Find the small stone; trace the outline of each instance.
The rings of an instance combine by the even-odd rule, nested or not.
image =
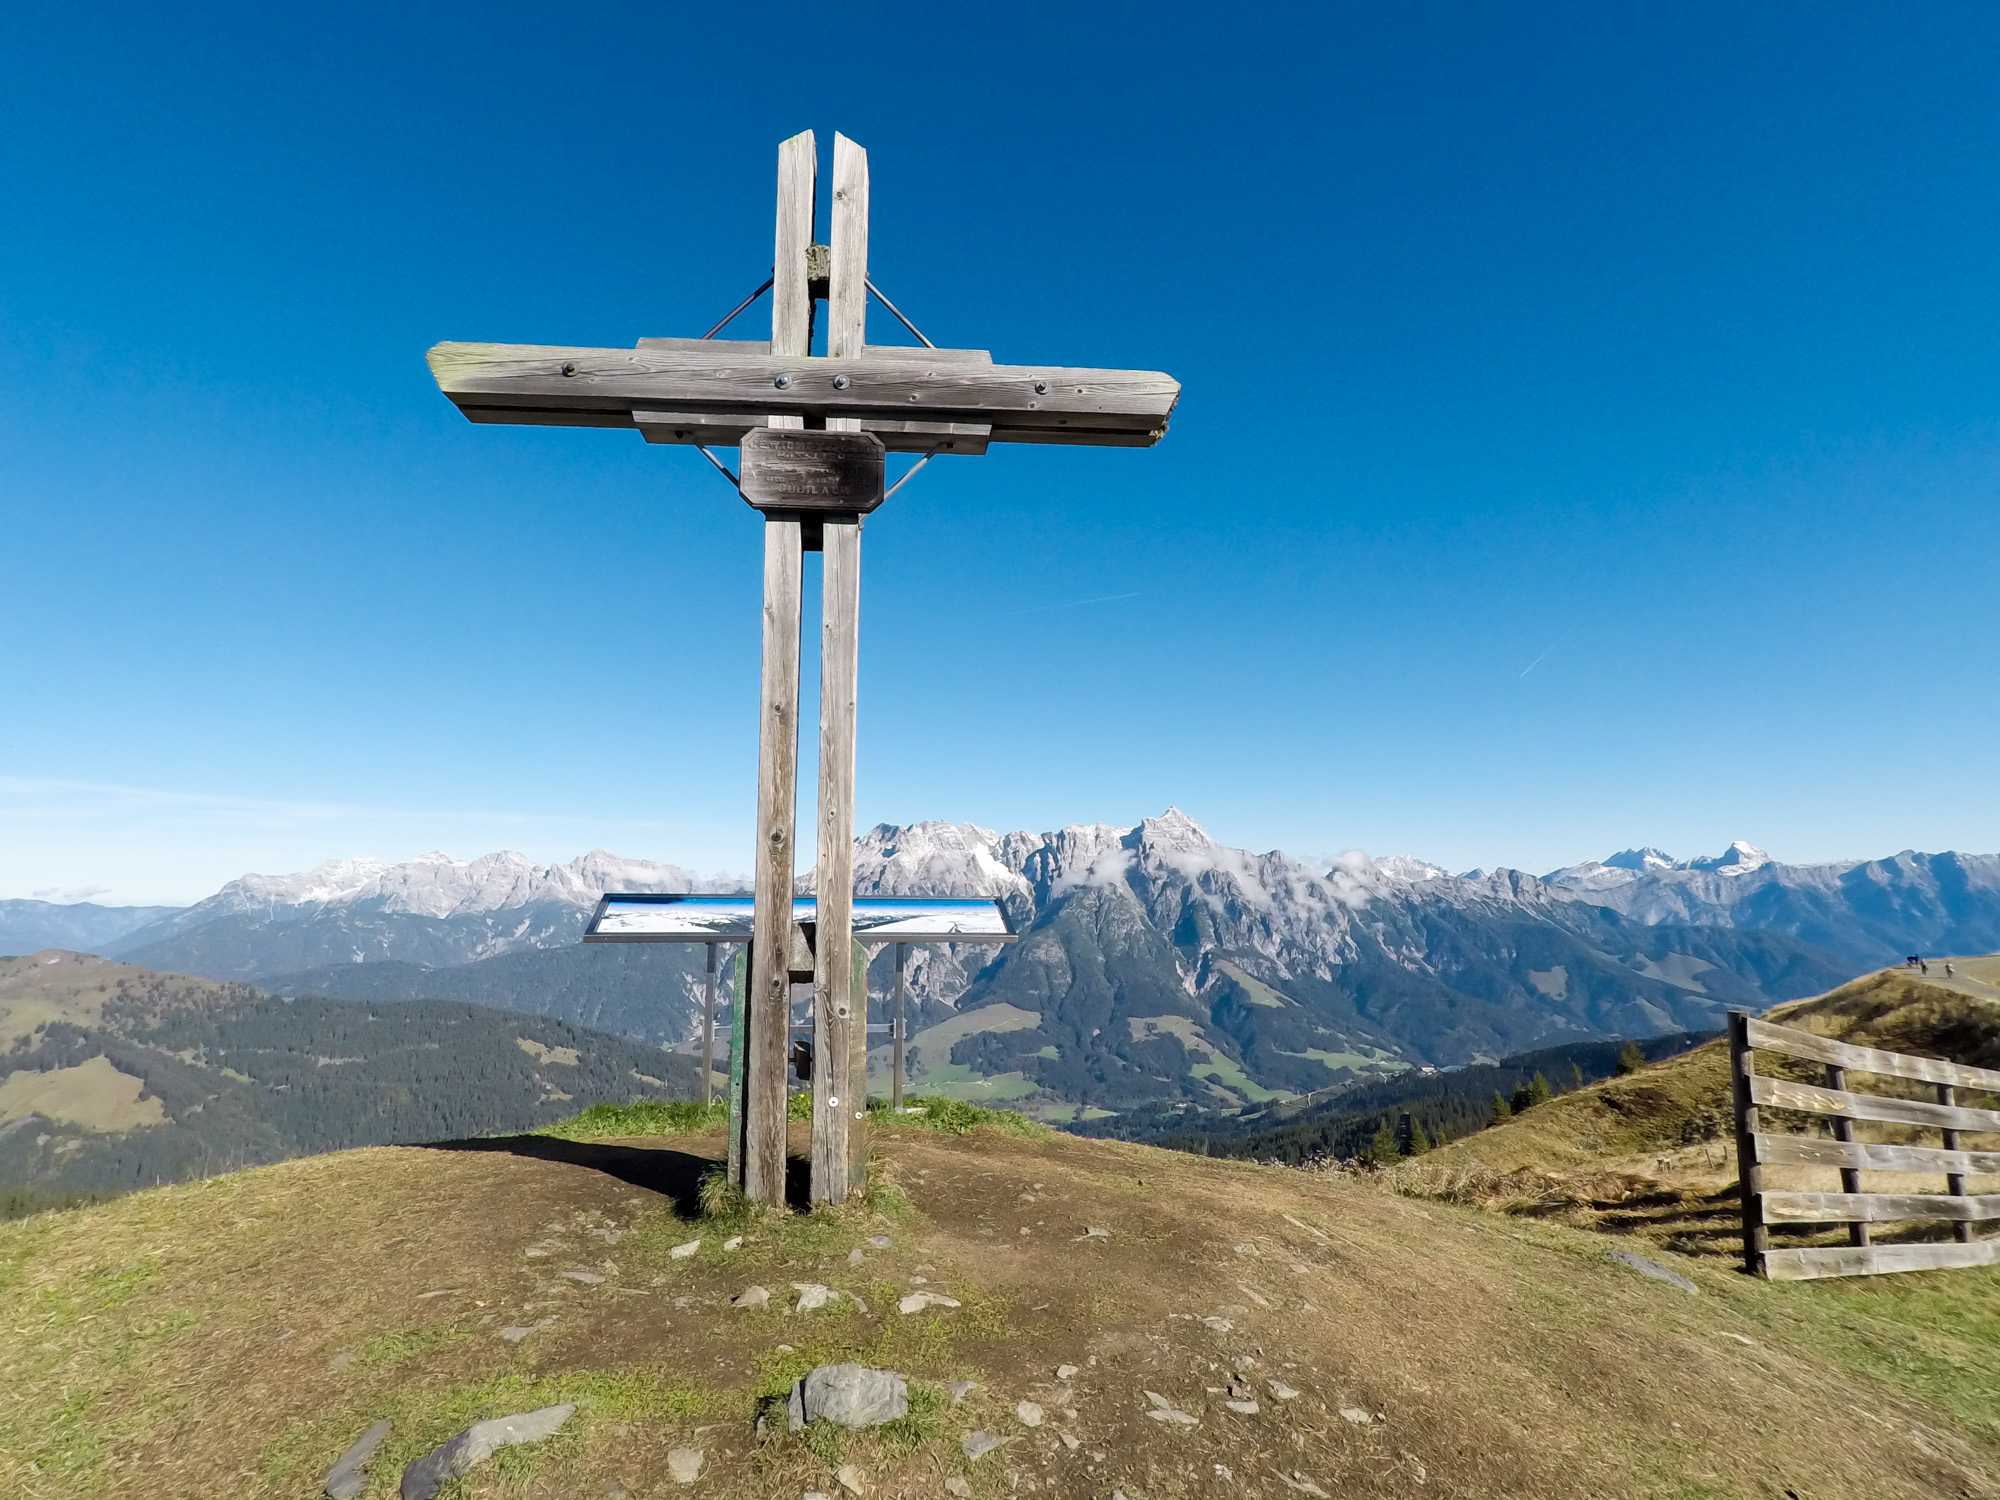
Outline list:
[[[968,1393],[977,1387],[977,1382],[970,1380],[957,1380],[944,1383],[942,1387],[950,1397],[953,1404],[960,1404]]]
[[[516,1343],[548,1326],[552,1320],[545,1319],[533,1325],[520,1325],[504,1327],[498,1332],[502,1339],[511,1343]]]
[[[545,1257],[552,1253],[546,1248],[538,1246],[526,1248],[524,1255],[531,1258]]]
[[[869,1237],[868,1242],[873,1248],[886,1251],[892,1248],[892,1240],[887,1236],[878,1234]]]
[[[865,1485],[857,1469],[852,1464],[844,1464],[837,1469],[835,1477],[837,1482],[852,1495],[859,1496],[865,1492]]]
[[[1279,1475],[1280,1481],[1293,1491],[1314,1497],[1318,1500],[1331,1500],[1329,1493],[1295,1469],[1291,1476]]]
[[[587,1285],[597,1285],[603,1283],[605,1278],[599,1274],[584,1270],[566,1270],[560,1273],[565,1278]]]
[[[705,1456],[702,1451],[684,1447],[676,1447],[669,1450],[667,1457],[667,1466],[670,1477],[676,1482],[683,1485],[693,1484],[699,1478],[705,1463]]]
[[[966,1434],[962,1440],[962,1448],[968,1460],[975,1460],[1013,1440],[981,1430],[976,1430]]]
[[[1015,1415],[1026,1426],[1032,1428],[1039,1427],[1044,1419],[1043,1409],[1036,1403],[1021,1399],[1015,1407]]]
[[[354,1363],[356,1356],[350,1351],[340,1351],[333,1355],[329,1362],[329,1369],[334,1370],[345,1369]]]
[[[864,1251],[857,1247],[850,1251],[847,1257],[847,1263],[851,1266],[858,1266],[864,1263],[865,1259]]]
[[[1059,1435],[1062,1442],[1067,1450],[1074,1451],[1080,1447],[1080,1440],[1073,1433],[1064,1432]]]
[[[743,1308],[762,1309],[768,1305],[770,1298],[770,1290],[760,1285],[751,1285],[732,1300],[732,1307]]]
[[[403,1469],[400,1486],[401,1500],[431,1500],[446,1483],[462,1476],[504,1446],[539,1441],[551,1436],[564,1425],[577,1408],[567,1403],[476,1423]]]
[[[800,1295],[793,1311],[802,1313],[825,1307],[837,1298],[839,1294],[826,1286],[814,1283],[793,1283],[793,1288]]]
[[[1179,1425],[1198,1425],[1198,1418],[1176,1406],[1165,1397],[1153,1391],[1142,1392],[1152,1407],[1146,1414],[1152,1419]]]
[[[1110,1238],[1110,1233],[1106,1228],[1094,1227],[1087,1227],[1082,1234],[1076,1237],[1078,1240],[1105,1239]]]
[[[323,1484],[324,1492],[332,1500],[357,1500],[366,1490],[369,1481],[364,1467],[393,1429],[389,1420],[379,1420],[372,1425],[343,1453],[326,1474]]]
[[[1247,1399],[1232,1399],[1223,1403],[1228,1409],[1241,1415],[1252,1416],[1257,1415],[1260,1409],[1259,1405],[1255,1400]]]
[[[1339,1411],[1340,1416],[1351,1424],[1356,1425],[1369,1425],[1373,1420],[1372,1415],[1364,1409],[1351,1406],[1340,1406]]]
[[[1068,1381],[1077,1373],[1080,1368],[1072,1364],[1062,1364],[1057,1367],[1055,1372],[1057,1380]]]
[[[897,1302],[899,1312],[907,1315],[918,1313],[930,1307],[959,1308],[962,1304],[956,1299],[940,1293],[925,1291],[917,1291],[905,1295]]]
[[[1220,1334],[1226,1334],[1233,1331],[1234,1324],[1231,1320],[1217,1316],[1208,1316],[1200,1319],[1201,1323],[1211,1331]]]
[[[825,1492],[817,1490],[804,1492],[800,1500],[831,1500],[830,1496]]]
[[[683,1259],[691,1257],[699,1251],[702,1243],[701,1239],[697,1239],[671,1247],[668,1253],[670,1259]]]
[[[1267,1385],[1273,1397],[1281,1401],[1289,1401],[1298,1398],[1302,1392],[1279,1379],[1269,1379]]]
[[[740,1249],[744,1241],[744,1236],[736,1235],[723,1240],[721,1247],[725,1252],[732,1252]]]
[[[1608,1258],[1623,1264],[1647,1277],[1655,1279],[1691,1294],[1699,1294],[1699,1287],[1687,1277],[1643,1256],[1624,1250],[1607,1251]]]
[[[961,1476],[951,1476],[944,1481],[944,1486],[948,1494],[959,1497],[969,1497],[971,1493],[970,1483]]]

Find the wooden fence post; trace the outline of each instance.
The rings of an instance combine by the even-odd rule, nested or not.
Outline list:
[[[1947,1173],[1947,1192],[1953,1196],[1966,1196],[1966,1179],[1963,1173]],[[1954,1085],[1942,1083],[1935,1085],[1939,1104],[1947,1106],[1956,1106],[1956,1091]],[[1954,1220],[1952,1226],[1954,1239],[1961,1243],[1969,1243],[1972,1238],[1972,1224],[1965,1220]],[[1959,1131],[1946,1126],[1942,1131],[1942,1144],[1947,1151],[1960,1149]]]
[[[1758,1109],[1751,1099],[1750,1078],[1754,1070],[1754,1054],[1748,1039],[1749,1012],[1739,1010],[1728,1013],[1729,1047],[1740,1195],[1743,1220],[1744,1269],[1750,1274],[1764,1274],[1764,1257],[1768,1244],[1768,1233],[1763,1218],[1761,1173],[1757,1158]]]
[[[1847,1116],[1835,1115],[1830,1118],[1830,1127],[1835,1140],[1842,1143],[1853,1142],[1852,1122]],[[1866,1221],[1856,1220],[1848,1223],[1847,1227],[1851,1246],[1864,1247],[1870,1244],[1870,1226]],[[1841,1167],[1840,1172],[1842,1191],[1849,1194],[1862,1193],[1859,1168]],[[1845,1069],[1839,1065],[1830,1063],[1825,1065],[1825,1080],[1828,1087],[1835,1090],[1846,1091]]]

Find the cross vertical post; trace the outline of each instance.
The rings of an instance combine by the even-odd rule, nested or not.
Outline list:
[[[757,835],[749,1005],[742,1190],[753,1202],[784,1207],[786,1170],[786,1081],[790,993],[791,909],[795,823],[802,534],[798,517],[766,514]],[[816,153],[809,130],[780,144],[773,272],[772,353],[802,358],[808,354],[810,303],[806,256],[811,242]],[[774,413],[767,420],[772,428],[804,428],[804,416]]]
[[[861,516],[828,514],[822,519],[822,635],[816,898],[815,1052],[811,1199],[838,1204],[865,1185],[866,985],[855,995],[852,922],[853,813],[858,663],[858,618]],[[835,134],[826,356],[832,359],[858,358],[864,353],[868,186],[866,152],[843,135]],[[860,431],[856,418],[828,417],[828,431]]]

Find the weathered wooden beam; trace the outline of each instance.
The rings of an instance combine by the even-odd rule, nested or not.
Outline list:
[[[1752,1100],[1757,1104],[1830,1115],[1843,1115],[1852,1120],[1909,1124],[1933,1128],[1989,1132],[2000,1131],[2000,1111],[1948,1106],[1919,1101],[1830,1089],[1759,1075],[1751,1079]]]
[[[1856,1071],[2000,1093],[2000,1071],[1991,1070],[1853,1045],[1752,1018],[1748,1024],[1748,1041],[1753,1047]]]
[[[2000,1219],[2000,1195],[1901,1194],[1866,1192],[1766,1192],[1763,1196],[1764,1221],[1768,1224],[1805,1223],[1856,1223],[1913,1220],[1950,1220],[1966,1222]]]
[[[746,355],[736,356],[669,350],[442,343],[426,355],[441,391],[473,421],[532,421],[552,425],[632,425],[635,410],[823,420],[838,417],[978,423],[990,426],[992,440],[1146,447],[1162,436],[1179,393],[1179,383],[1160,372],[982,364],[884,355],[880,348],[842,359]]]
[[[815,138],[809,129],[782,142],[779,147],[776,223],[773,264],[771,349],[775,355],[796,357],[808,355],[812,306],[807,259],[813,236],[817,164]]]
[[[1849,1143],[1853,1141],[1851,1120],[1845,1115],[1834,1117],[1831,1122],[1832,1135],[1836,1142]],[[1857,1218],[1849,1223],[1850,1244],[1864,1246],[1870,1243],[1869,1227],[1865,1218]],[[1840,1172],[1843,1194],[1856,1195],[1862,1192],[1859,1169],[1842,1168]],[[1829,1089],[1839,1091],[1845,1088],[1845,1071],[1839,1064],[1825,1064],[1825,1081]]]
[[[1955,1085],[1947,1083],[1934,1084],[1938,1103],[1945,1106],[1955,1106],[1957,1102]],[[1963,1196],[1967,1194],[1966,1175],[1951,1172],[1947,1177],[1947,1189],[1952,1195]],[[1943,1148],[1954,1151],[1960,1147],[1959,1131],[1948,1127],[1941,1132]],[[1960,1222],[1954,1224],[1954,1237],[1962,1242],[1970,1242],[1970,1225]]]
[[[827,356],[834,359],[856,359],[864,354],[868,247],[869,182],[866,152],[850,139],[836,132],[834,146],[830,243],[831,259],[828,299]]]
[[[1875,1245],[1867,1248],[1843,1247],[1768,1250],[1765,1256],[1765,1276],[1775,1280],[1795,1280],[1980,1266],[2000,1263],[2000,1238],[1989,1238],[1966,1243],[1942,1243]]]
[[[865,997],[855,998],[852,927],[854,774],[856,747],[860,518],[826,518],[823,528],[821,691],[816,882],[815,1064],[811,1194],[815,1202],[843,1203],[849,1195],[853,1165],[863,1159],[853,1150],[864,1130],[866,1095],[865,1071],[856,1092],[852,1061],[858,1049],[865,1069]]]
[[[1754,1051],[1747,1040],[1748,1013],[1734,1010],[1728,1015],[1728,1037],[1745,1270],[1751,1275],[1762,1274],[1769,1239],[1761,1208],[1761,1170],[1759,1159],[1758,1111],[1754,1099]]]
[[[1822,1138],[1785,1134],[1758,1134],[1755,1143],[1758,1160],[1765,1165],[1788,1165],[1927,1173],[2000,1175],[2000,1152],[1973,1151],[1920,1146],[1833,1141]]]
[[[629,425],[607,417],[604,426],[635,426],[647,443],[738,447],[748,431],[766,427],[766,415],[749,413],[700,413],[633,410]],[[852,424],[852,429],[876,434],[888,452],[923,453],[935,450],[945,454],[974,455],[985,453],[991,434],[990,424],[915,421],[869,418],[829,419],[829,427],[842,420]]]
[[[742,1188],[750,1200],[782,1209],[785,1203],[786,1085],[790,991],[791,914],[797,750],[801,569],[800,525],[795,519],[766,519],[765,537],[756,847],[754,853],[752,962],[746,990],[751,1002],[746,1053],[745,1119]]]

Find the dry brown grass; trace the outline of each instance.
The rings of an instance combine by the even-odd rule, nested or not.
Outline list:
[[[379,1415],[397,1421],[369,1495],[391,1495],[397,1467],[475,1417],[565,1399],[581,1409],[563,1437],[479,1470],[465,1496],[725,1495],[795,1497],[853,1461],[877,1497],[934,1496],[962,1472],[978,1495],[1268,1495],[1473,1496],[1916,1496],[1999,1494],[1992,1321],[1839,1288],[1760,1285],[1703,1262],[1678,1263],[1703,1287],[1693,1298],[1607,1261],[1601,1235],[1386,1193],[1378,1185],[1088,1140],[878,1129],[873,1207],[707,1227],[688,1218],[718,1138],[611,1142],[526,1141],[498,1150],[375,1149],[307,1159],[0,1227],[0,1494],[12,1496],[308,1496],[340,1448]],[[811,1363],[839,1357],[892,1365],[928,1383],[980,1381],[962,1408],[936,1399],[894,1434],[751,1438],[754,1405]],[[748,1282],[785,1294],[793,1281],[820,1281],[860,1297],[833,1314],[741,1313],[726,1304]],[[966,1305],[907,1319],[892,1304],[921,1275]],[[710,1473],[689,1492],[669,1484],[664,1453],[683,1443],[708,1452]],[[1228,1368],[1241,1359],[1260,1390],[1260,1413],[1240,1416],[1221,1405]],[[958,1440],[975,1425],[1015,1441],[968,1466]],[[1148,1390],[1201,1417],[1190,1429],[1147,1419]],[[2000,1277],[1963,1272],[1938,1297],[1995,1296]],[[1011,1414],[1022,1398],[1049,1413],[1032,1431]],[[665,1251],[700,1232],[701,1254],[677,1261]],[[720,1250],[721,1228],[751,1236],[740,1252]],[[514,1345],[496,1330],[547,1321]],[[1304,1394],[1274,1401],[1269,1378]]]

